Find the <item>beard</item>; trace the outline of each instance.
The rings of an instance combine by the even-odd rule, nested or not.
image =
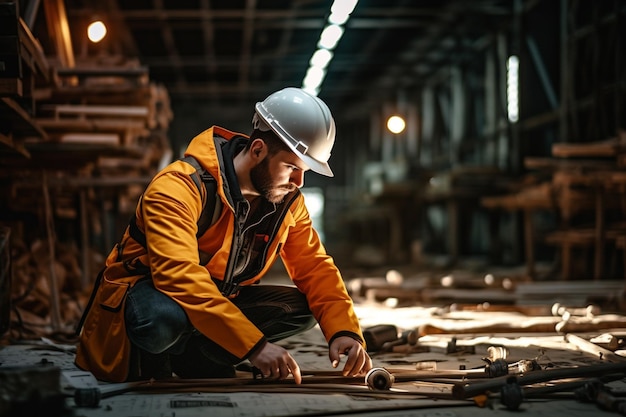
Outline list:
[[[266,156],[261,162],[251,169],[250,174],[252,184],[262,197],[272,203],[277,204],[282,203],[287,193],[294,191],[297,187],[293,184],[274,185],[275,184],[270,173],[269,164],[269,158]]]

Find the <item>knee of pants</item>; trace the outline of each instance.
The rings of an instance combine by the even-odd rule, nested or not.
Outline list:
[[[297,318],[300,322],[300,331],[303,332],[308,330],[312,328],[318,324],[315,318],[312,314],[308,314],[306,315],[302,315]]]
[[[132,343],[144,350],[151,353],[162,353],[176,344],[185,335],[191,333],[192,327],[183,309],[175,302],[162,293],[159,301],[146,303],[144,298],[141,302],[129,295],[126,306],[125,315],[127,334]]]

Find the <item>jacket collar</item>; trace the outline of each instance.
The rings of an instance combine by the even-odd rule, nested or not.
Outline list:
[[[237,203],[245,200],[241,192],[234,166],[234,157],[244,149],[248,141],[248,138],[241,136],[235,136],[229,140],[224,139],[221,136],[215,135],[215,145],[220,164],[220,170],[222,174],[227,193],[226,194],[232,198],[233,203]]]

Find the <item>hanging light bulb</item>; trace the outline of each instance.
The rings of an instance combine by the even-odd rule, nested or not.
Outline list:
[[[91,23],[90,23],[87,30],[87,34],[90,41],[94,43],[98,43],[105,37],[107,33],[107,29],[104,23],[99,20],[97,20]]]
[[[389,118],[387,122],[387,127],[392,133],[396,134],[400,133],[404,130],[406,125],[405,121],[402,117],[395,115]]]

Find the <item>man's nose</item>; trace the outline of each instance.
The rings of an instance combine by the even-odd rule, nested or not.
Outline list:
[[[290,181],[294,184],[299,188],[303,187],[304,181],[304,170],[293,170],[290,177]]]

